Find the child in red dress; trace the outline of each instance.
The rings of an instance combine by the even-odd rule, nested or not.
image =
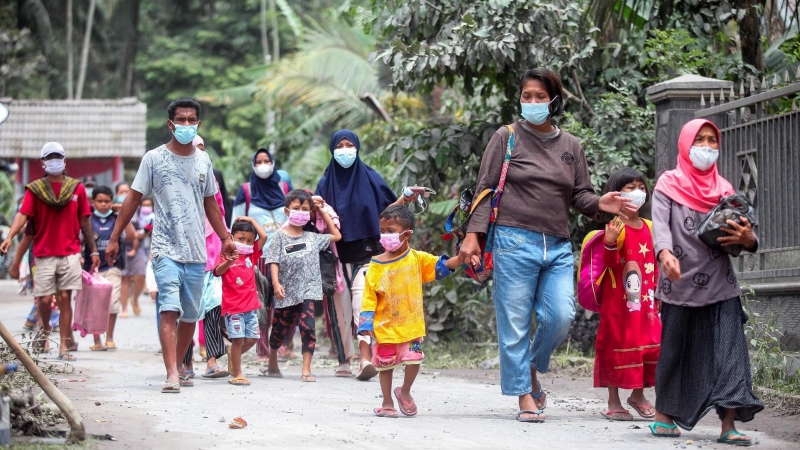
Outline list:
[[[617,217],[606,226],[604,238],[604,255],[605,265],[611,272],[603,278],[601,289],[600,323],[596,341],[596,353],[594,371],[594,386],[609,388],[608,410],[600,413],[609,420],[632,421],[634,416],[621,404],[619,389],[629,389],[633,391],[627,402],[644,419],[652,419],[655,414],[654,408],[644,395],[644,388],[655,386],[655,371],[660,352],[661,325],[658,306],[654,297],[658,279],[658,266],[653,249],[653,238],[651,224],[639,217],[637,213],[629,218]],[[650,193],[643,175],[635,169],[624,168],[611,175],[606,187],[607,192],[619,191],[625,197],[631,198],[633,204],[640,208],[649,200]]]

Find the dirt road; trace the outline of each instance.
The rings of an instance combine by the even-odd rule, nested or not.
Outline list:
[[[257,376],[257,366],[247,366],[246,372],[253,384],[249,387],[235,387],[222,380],[196,379],[194,388],[184,388],[178,396],[159,393],[165,375],[158,349],[154,307],[149,298],[142,297],[143,315],[118,320],[117,343],[121,350],[110,352],[89,352],[90,336],[81,339],[74,375],[57,375],[62,391],[76,403],[90,433],[115,436],[117,442],[97,442],[97,448],[177,449],[248,448],[325,449],[363,448],[454,449],[517,449],[521,448],[580,449],[623,449],[730,448],[714,442],[720,430],[715,417],[707,417],[691,432],[685,432],[680,439],[652,438],[645,421],[608,422],[597,414],[604,408],[604,391],[591,389],[591,380],[548,374],[541,379],[549,398],[546,424],[518,424],[514,419],[516,400],[500,395],[496,371],[441,371],[424,369],[413,391],[420,410],[416,418],[382,419],[374,416],[371,409],[381,405],[378,381],[364,383],[349,379],[334,378],[331,365],[318,357],[318,383],[300,383],[298,366],[284,367],[285,379],[269,379]],[[757,449],[799,449],[800,417],[777,417],[770,410],[759,415],[756,420],[740,427],[758,441]],[[17,296],[12,282],[0,282],[0,316],[8,328],[19,333],[31,303],[29,299]],[[250,424],[243,430],[228,429],[227,422],[240,415]],[[199,371],[205,365],[195,364]]]

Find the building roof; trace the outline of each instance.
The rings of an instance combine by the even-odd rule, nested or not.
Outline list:
[[[39,159],[42,146],[47,142],[54,141],[63,145],[68,158],[96,158],[120,156],[125,157],[142,157],[146,151],[146,105],[133,98],[94,100],[3,100],[10,112],[7,121],[0,126],[0,158],[20,158]]]

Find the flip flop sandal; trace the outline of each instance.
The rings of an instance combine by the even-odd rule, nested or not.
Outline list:
[[[181,387],[180,383],[171,383],[167,381],[165,381],[163,387],[162,385],[161,392],[164,393],[180,393],[180,387]]]
[[[374,408],[373,412],[376,416],[380,417],[391,418],[398,418],[398,416],[397,411],[393,408],[387,408],[383,407],[381,408]]]
[[[412,401],[409,403],[404,402],[401,396],[401,389],[402,388],[398,387],[393,390],[395,396],[398,401],[399,408],[402,413],[407,416],[413,416],[417,414],[417,407],[414,401]]]
[[[263,376],[273,378],[283,378],[283,376],[280,370],[276,371],[271,371],[267,368],[261,368],[263,369],[259,369],[262,375]]]
[[[194,385],[193,381],[187,376],[181,376],[180,378],[179,376],[180,382],[181,383],[179,383],[181,387],[193,387]]]
[[[68,351],[71,352],[77,352],[78,350],[79,343],[75,341],[74,342],[74,338],[72,344],[68,347]]]
[[[544,401],[540,408],[540,410],[544,410],[546,408],[547,404],[547,398],[546,393],[543,391],[541,383],[537,378],[538,390],[539,391],[535,393],[531,392],[531,396],[538,402],[542,400],[543,395],[544,397]]]
[[[633,421],[633,416],[626,410],[622,409],[620,410],[615,410],[601,411],[600,415],[609,420],[614,421]]]
[[[316,376],[313,374],[308,374],[306,375],[301,375],[301,381],[304,382],[316,382]]]
[[[627,402],[642,418],[647,419],[654,419],[655,415],[655,412],[651,403],[649,402],[646,404],[641,404],[634,402],[628,397]],[[648,409],[653,409],[653,413],[650,415],[643,413]]]
[[[109,349],[105,346],[101,345],[93,345],[89,347],[90,351],[106,351]]]
[[[77,360],[77,357],[68,353],[66,353],[58,356],[57,360],[67,362],[73,362]]]
[[[342,371],[336,371],[335,373],[335,377],[347,378],[351,378],[352,376],[352,372],[350,371],[340,370]]]
[[[362,367],[359,371],[356,377],[358,381],[367,381],[373,378],[379,373],[372,363],[368,363]]]
[[[117,348],[116,344],[112,341],[107,341],[105,345],[110,350],[117,350]]]
[[[516,418],[517,421],[525,423],[543,423],[546,421],[543,417],[543,412],[541,409],[537,411],[529,410],[521,410],[517,413]],[[534,417],[524,418],[522,417],[523,414],[530,414],[538,416]]]
[[[680,436],[680,432],[675,433],[673,432],[660,432],[655,429],[660,428],[671,430],[676,430],[677,426],[676,424],[669,425],[662,422],[654,422],[648,425],[651,431],[654,436],[661,437],[676,438]]]
[[[195,377],[195,372],[192,370],[185,370],[185,372],[184,376],[189,379],[194,379]]]
[[[242,386],[250,386],[250,382],[247,378],[243,377],[238,377],[230,380],[228,380],[228,383],[233,385]]]
[[[201,377],[214,379],[221,378],[229,376],[229,372],[221,369],[219,366],[214,366],[201,376]]]
[[[740,446],[748,446],[752,445],[752,441],[749,439],[745,440],[741,439],[728,439],[728,436],[732,435],[735,436],[746,436],[745,434],[741,433],[736,430],[732,430],[727,432],[717,439],[717,443],[721,443],[729,445]]]

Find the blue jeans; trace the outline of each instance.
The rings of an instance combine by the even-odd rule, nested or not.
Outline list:
[[[497,226],[494,238],[494,297],[500,352],[501,388],[504,395],[521,396],[533,391],[531,368],[543,373],[548,371],[551,354],[566,338],[575,315],[573,269],[573,256],[569,240],[519,228],[504,226]],[[535,311],[538,324],[534,337],[531,343],[532,317]]]
[[[158,287],[157,304],[157,309],[159,313],[171,311],[179,312],[179,321],[195,323],[202,317],[200,309],[203,292],[205,285],[205,263],[185,263],[177,262],[163,256],[157,256],[152,259],[155,278]]]

